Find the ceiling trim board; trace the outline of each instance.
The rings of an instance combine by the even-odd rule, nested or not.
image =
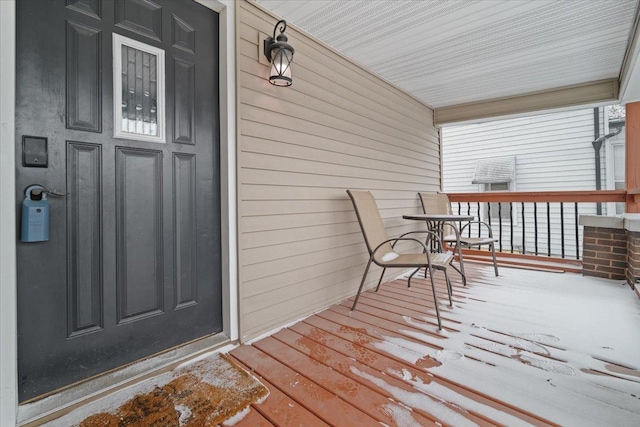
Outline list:
[[[500,98],[439,108],[435,108],[434,119],[437,126],[466,121],[553,109],[596,103],[614,102],[618,100],[619,83],[617,78],[613,78],[582,84],[567,86],[549,90],[534,92],[522,95]]]
[[[638,100],[639,94],[635,92],[635,96],[630,93],[634,88],[637,89],[638,85],[632,84],[632,75],[636,80],[640,79],[640,2],[636,9],[635,19],[630,36],[629,41],[621,69],[619,81],[620,93],[622,101],[629,101]]]

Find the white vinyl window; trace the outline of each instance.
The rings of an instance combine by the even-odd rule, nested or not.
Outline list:
[[[113,69],[114,113],[114,137],[119,138],[165,143],[165,98],[164,50],[146,44],[114,33],[113,38]]]
[[[484,217],[488,218],[490,212],[491,222],[497,222],[501,217],[503,222],[511,222],[511,215],[509,203],[505,202],[499,204],[498,202],[490,202],[485,207]],[[489,192],[493,191],[498,192],[503,192],[510,191],[510,182],[502,182],[500,183],[485,183],[483,189],[485,192]]]
[[[513,191],[515,180],[515,174],[516,160],[515,156],[506,156],[504,157],[498,157],[479,159],[477,163],[472,182],[474,184],[479,184],[479,191],[484,192],[500,192]],[[493,202],[484,204],[481,213],[481,219],[497,223],[501,220],[504,222],[515,222],[515,211],[513,219],[509,202]]]

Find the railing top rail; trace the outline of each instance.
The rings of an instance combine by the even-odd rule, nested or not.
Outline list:
[[[589,191],[547,191],[525,192],[491,192],[469,193],[447,193],[450,202],[537,202],[541,203],[554,202],[625,202],[627,193],[626,190],[591,190]]]

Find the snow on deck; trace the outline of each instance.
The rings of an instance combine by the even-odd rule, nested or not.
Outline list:
[[[272,336],[233,350],[230,354],[261,377],[268,385],[299,405],[310,426],[309,416],[321,424],[360,425],[426,425],[437,423],[454,426],[483,425],[521,425],[640,426],[640,299],[622,282],[568,274],[501,268],[499,277],[493,276],[493,267],[467,263],[468,286],[463,288],[454,272],[454,306],[449,308],[442,274],[435,273],[444,330],[438,331],[429,280],[414,279],[409,290],[403,277],[383,285],[378,293],[370,291],[363,294],[354,313],[349,310],[351,302],[347,301],[280,331]],[[272,395],[262,405],[273,405]],[[264,415],[261,405],[252,406]],[[336,415],[340,406],[345,416]]]

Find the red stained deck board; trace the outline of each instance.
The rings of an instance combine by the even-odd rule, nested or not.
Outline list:
[[[446,337],[437,334],[432,322],[427,323],[424,319],[413,319],[414,322],[423,324],[425,329],[417,328],[407,324],[402,315],[375,308],[363,306],[363,311],[367,315],[358,312],[359,309],[351,313],[349,308],[339,305],[327,309],[337,313],[349,316],[386,329],[397,330],[397,328],[410,329],[427,334],[436,339],[446,339]],[[484,336],[470,335],[479,339],[491,342],[507,345],[525,352],[529,352],[530,350],[514,342],[506,340],[507,335],[500,333],[494,332],[491,339]],[[564,361],[542,353],[535,353],[548,358],[562,362]],[[446,342],[442,342],[442,346],[446,346]],[[489,333],[494,331],[487,330]],[[502,356],[500,353],[494,353]]]
[[[403,331],[390,322],[385,322],[378,318],[374,318],[370,316],[364,316],[356,311],[352,312],[351,315],[341,314],[331,310],[327,310],[316,315],[332,322],[351,327],[357,328],[372,337],[382,338],[382,336],[388,337],[399,338],[429,347],[435,350],[442,350],[444,342],[438,343],[438,339],[429,336],[429,341],[422,341],[404,334]],[[427,335],[426,331],[419,330],[407,325],[406,330],[416,332]]]
[[[417,279],[414,277],[411,281],[411,287],[407,287],[407,281],[398,279],[384,284],[380,286],[380,290],[385,290],[404,295],[419,295],[424,298],[428,298],[430,302],[433,301],[433,292],[431,289],[431,280]],[[445,282],[440,283],[436,280],[436,292],[439,298],[447,298],[447,290]],[[452,282],[451,284],[454,291],[453,297],[456,297],[456,291],[458,291],[461,298],[467,296],[466,288],[459,284]]]
[[[442,345],[446,347],[446,342],[439,343],[431,338],[441,338],[437,336],[437,329],[433,329],[430,324],[425,323],[423,319],[412,319],[417,323],[424,323],[426,330],[409,325],[401,316],[386,316],[388,312],[378,309],[368,309],[366,314],[359,312],[358,309],[352,312],[346,307],[340,305],[329,308],[328,310],[379,327],[383,329],[402,334],[407,330],[425,334],[429,337],[429,342],[434,345]],[[498,343],[520,349],[525,354],[531,351],[521,346],[512,346],[513,342],[506,343],[505,340],[500,341],[500,337],[505,337],[506,335],[499,333],[495,333],[493,340],[486,337],[474,336],[482,341]],[[494,352],[484,346],[480,347],[475,346],[471,340],[468,345],[474,346],[482,351],[489,352],[501,357],[509,357],[499,352]],[[565,362],[564,360],[545,354],[539,353],[541,356],[561,362]],[[475,358],[469,357],[472,359],[479,360]],[[388,318],[393,317],[393,319]]]
[[[274,338],[292,347],[319,362],[389,398],[398,399],[391,392],[375,384],[353,372],[353,368],[382,380],[391,388],[400,390],[405,393],[422,398],[426,397],[436,404],[443,404],[442,402],[416,390],[412,385],[392,376],[383,374],[386,370],[382,372],[352,359],[330,348],[288,329],[275,333]],[[413,416],[422,425],[433,425],[433,421],[443,422],[421,408],[417,405],[413,405],[405,400],[404,404],[411,407],[417,413]],[[452,405],[447,405],[450,409],[482,426],[489,426],[497,424],[468,413]]]
[[[273,427],[274,425],[270,422],[258,412],[255,408],[251,407],[250,412],[239,421],[232,425],[235,427]],[[224,423],[220,426],[225,427]]]
[[[415,284],[410,288],[403,286],[388,284],[384,286],[381,286],[378,292],[379,295],[383,295],[395,300],[411,302],[423,301],[429,305],[433,305],[433,296],[430,288],[428,292],[423,292],[419,284]],[[460,293],[457,287],[453,286],[452,300],[456,303],[461,304],[465,304],[465,296]],[[442,301],[444,299],[448,304],[448,295],[445,290],[442,295],[438,294],[438,302]]]
[[[421,302],[427,305],[433,306],[433,294],[427,295],[421,292],[418,286],[412,286],[412,288],[384,286],[378,292],[379,295],[383,295],[392,299],[400,301],[415,302]],[[467,297],[458,292],[458,288],[453,287],[452,301],[456,304],[461,304],[463,307],[467,302]],[[446,293],[442,297],[438,294],[438,301],[440,302],[445,301],[448,305],[448,297]]]
[[[404,340],[407,346],[419,345],[439,350],[443,349],[444,342],[439,342],[425,331],[414,328],[408,325],[400,329],[395,328],[390,322],[385,322],[375,317],[364,315],[355,311],[347,315],[343,315],[330,310],[317,314],[317,316],[335,323],[349,325],[357,328],[372,337],[376,338],[376,341],[381,342],[388,340],[390,338],[398,338]],[[418,359],[419,368],[427,368],[433,366],[438,366],[440,363],[427,356]],[[412,331],[421,334],[423,339],[418,339],[407,334],[407,331]],[[478,360],[474,357],[464,355],[472,360]]]
[[[304,320],[305,323],[323,330],[337,336],[353,342],[374,352],[381,352],[374,345],[383,343],[382,338],[375,338],[368,334],[366,328],[359,328],[357,323],[352,323],[349,325],[345,325],[331,321],[319,316],[313,316]],[[439,361],[426,357],[416,362],[420,368],[427,368],[441,365]],[[388,356],[400,362],[407,363],[403,359],[389,354]]]
[[[388,425],[396,425],[395,421],[385,409],[387,405],[394,404],[386,397],[352,379],[272,337],[268,337],[253,344],[253,345],[274,358],[286,364],[298,372],[303,372],[306,377],[328,390],[330,390],[338,396],[375,419]]]
[[[409,309],[421,314],[422,315],[433,314],[435,317],[435,306],[432,301],[427,304],[421,304],[417,302],[419,298],[414,298],[412,302],[407,302],[389,298],[389,297],[380,293],[369,292],[365,294],[362,294],[360,298],[362,300],[366,299],[379,302],[390,308],[390,310],[394,310]],[[438,306],[442,320],[454,320],[447,316],[447,310],[449,307],[449,302],[447,298],[438,299]],[[357,310],[360,303],[360,299],[355,309]]]
[[[352,317],[365,315],[369,317],[378,324],[381,324],[389,327],[396,324],[402,326],[409,326],[403,317],[410,317],[418,323],[424,324],[424,328],[420,331],[430,334],[435,339],[445,340],[447,338],[440,334],[437,327],[437,321],[428,321],[424,319],[424,315],[419,318],[415,318],[404,314],[396,313],[363,304],[363,307],[358,306],[355,311],[351,312],[350,307],[346,307],[343,305],[339,305],[331,307],[328,310],[344,315]],[[427,331],[423,330],[425,329],[430,329]]]
[[[396,333],[389,330],[379,331],[376,327],[356,319],[355,318],[355,311],[351,317],[339,315],[335,313],[329,314],[327,310],[305,320],[304,322],[318,327],[338,336],[351,340],[373,351],[380,352],[374,345],[385,340],[375,337],[384,334],[385,337],[390,337],[401,338],[412,343],[438,348],[423,341]],[[428,357],[423,357],[416,362],[415,366],[437,376],[429,371],[429,367],[439,366],[440,363]],[[384,353],[389,357],[393,358],[400,362],[407,364],[408,362],[393,355]],[[553,424],[541,419],[542,424]],[[473,357],[466,356],[471,360],[478,360]],[[528,414],[533,418],[537,418],[532,414]],[[322,321],[317,321],[319,317]]]
[[[377,293],[369,292],[360,296],[360,300],[365,304],[373,305],[391,312],[402,313],[412,312],[411,317],[421,318],[427,316],[431,318],[437,323],[435,308],[432,302],[425,301],[415,297],[412,301],[403,301],[392,298],[382,292]],[[493,313],[497,316],[508,317],[518,315],[509,308],[497,307],[494,305],[488,305],[481,310],[455,301],[453,307],[449,305],[448,300],[439,300],[439,308],[441,318],[445,327],[455,327],[450,322],[459,323],[460,309],[467,313],[479,312],[483,314]],[[341,305],[350,306],[347,302]],[[359,303],[355,310],[359,310]]]
[[[263,352],[252,346],[242,346],[235,349],[230,353],[237,359],[278,388],[287,395],[293,398],[310,411],[327,423],[334,426],[364,426],[380,424],[376,420],[309,379]]]
[[[350,312],[343,306],[331,307],[327,312],[332,312],[339,316],[347,317],[353,321],[362,322],[362,324],[366,324],[365,329],[370,330],[370,327],[379,328],[384,331],[385,336],[399,337],[406,340],[433,347],[442,346],[446,346],[446,341],[441,341],[433,334],[438,332],[436,328],[432,331],[422,329],[414,327],[405,322],[401,324],[390,322],[378,317],[368,314],[363,314],[357,310]],[[412,336],[408,332],[420,333],[423,339],[418,339]],[[341,323],[340,317],[333,319],[328,319]],[[502,354],[496,352],[495,354],[501,357],[507,357]],[[466,355],[469,359],[478,360],[477,358]],[[483,348],[479,348],[484,351],[489,351]],[[317,315],[322,316],[324,312]]]
[[[416,318],[427,317],[433,319],[428,322],[434,324],[437,328],[437,320],[435,310],[432,312],[424,309],[419,311],[388,304],[383,297],[375,297],[375,295],[363,294],[360,298],[355,311],[362,311],[361,304],[381,309],[392,312],[401,312],[409,316]],[[454,327],[458,322],[448,317],[445,309],[445,305],[440,305],[443,309],[440,314],[443,324],[443,328],[450,330],[456,330]],[[351,309],[352,305],[352,301],[345,301],[339,305],[341,305]]]
[[[550,425],[541,419],[532,416],[510,405],[501,402],[463,386],[449,380],[440,378],[404,362],[400,362],[384,354],[373,351],[347,340],[334,335],[326,331],[303,322],[292,326],[291,330],[298,333],[348,357],[352,357],[357,361],[392,376],[397,372],[407,371],[413,376],[428,385],[432,380],[450,389],[459,394],[483,404],[522,419],[534,425]],[[404,375],[394,375],[401,380]]]
[[[494,328],[477,332],[469,327],[476,314],[489,315],[507,324],[521,315],[517,305],[508,305],[509,297],[526,298],[529,292],[539,292],[543,287],[526,281],[526,276],[521,276],[514,283],[496,281],[488,269],[480,270],[472,264],[467,267],[468,287],[463,287],[457,273],[452,272],[454,308],[449,307],[444,278],[436,273],[435,280],[439,306],[445,328],[454,334],[438,332],[430,280],[413,276],[411,289],[406,287],[406,280],[399,279],[382,285],[379,292],[367,291],[362,294],[356,310],[351,312],[352,301],[345,301],[293,325],[254,345],[258,353],[267,353],[267,357],[293,371],[298,371],[300,377],[360,410],[375,416],[376,406],[388,399],[404,402],[413,407],[413,416],[424,416],[418,423],[428,425],[439,417],[448,418],[436,410],[428,412],[429,405],[403,398],[394,399],[395,387],[405,393],[413,391],[439,399],[447,396],[462,407],[474,408],[468,412],[458,409],[478,425],[496,425],[507,414],[533,425],[547,426],[555,424],[545,419],[545,410],[535,414],[468,386],[464,376],[447,377],[449,371],[436,369],[440,364],[434,351],[442,348],[463,353],[473,363],[485,367],[481,374],[491,375],[486,365],[498,364],[496,356],[510,357],[499,348],[484,344],[498,344],[516,349],[522,354],[535,352],[532,347],[519,343],[520,335]],[[356,383],[356,395],[379,396],[369,400],[369,407],[349,396],[346,390],[337,390],[339,380],[351,386]],[[299,388],[285,390],[286,384],[273,384],[274,389],[299,402],[310,396],[299,396]],[[554,349],[551,354],[540,352],[535,354],[563,363],[563,352],[559,345],[537,344]],[[374,421],[357,423],[345,422],[343,414],[339,414],[329,422],[333,425],[356,426],[381,425]],[[636,372],[621,372],[617,378],[615,368],[603,373],[617,381],[630,381],[624,376]],[[335,405],[325,405],[324,409],[309,409],[326,420],[325,410],[336,412]],[[525,374],[515,391],[528,393]],[[506,298],[483,298],[495,291],[504,292]],[[495,366],[496,385],[500,384],[502,372],[500,366]],[[280,426],[264,412],[259,412],[267,421]],[[599,375],[599,371],[583,370],[583,374]],[[580,394],[580,390],[568,387],[567,393]],[[538,367],[531,366],[532,379],[540,375],[533,373]],[[465,350],[465,343],[480,350]],[[511,402],[509,395],[495,394]],[[527,321],[535,327],[536,321],[534,317]],[[300,405],[318,405],[307,401]],[[452,420],[440,423],[456,425]],[[281,377],[267,369],[269,375]],[[473,367],[466,366],[472,376]],[[585,392],[584,397],[594,399]],[[492,388],[478,387],[484,391]],[[568,406],[567,411],[576,411]],[[600,405],[607,401],[596,401]],[[394,425],[391,420],[384,423]]]
[[[258,378],[269,390],[269,396],[262,402],[253,404],[251,408],[260,413],[274,425],[280,427],[327,427],[328,425],[319,418],[306,409],[295,400],[285,394],[263,377]],[[233,356],[229,356],[237,364],[248,371],[252,370]],[[249,423],[246,427],[252,427]]]
[[[407,287],[407,282],[403,280],[392,281],[396,285],[385,284],[381,285],[379,291],[391,292],[390,295],[400,297],[405,290],[415,298],[419,298],[421,300],[425,300],[432,303],[433,301],[433,293],[429,279],[426,281],[417,280],[413,278],[411,287]],[[442,284],[435,280],[436,294],[439,300],[448,300],[448,294],[445,282],[443,279]]]

